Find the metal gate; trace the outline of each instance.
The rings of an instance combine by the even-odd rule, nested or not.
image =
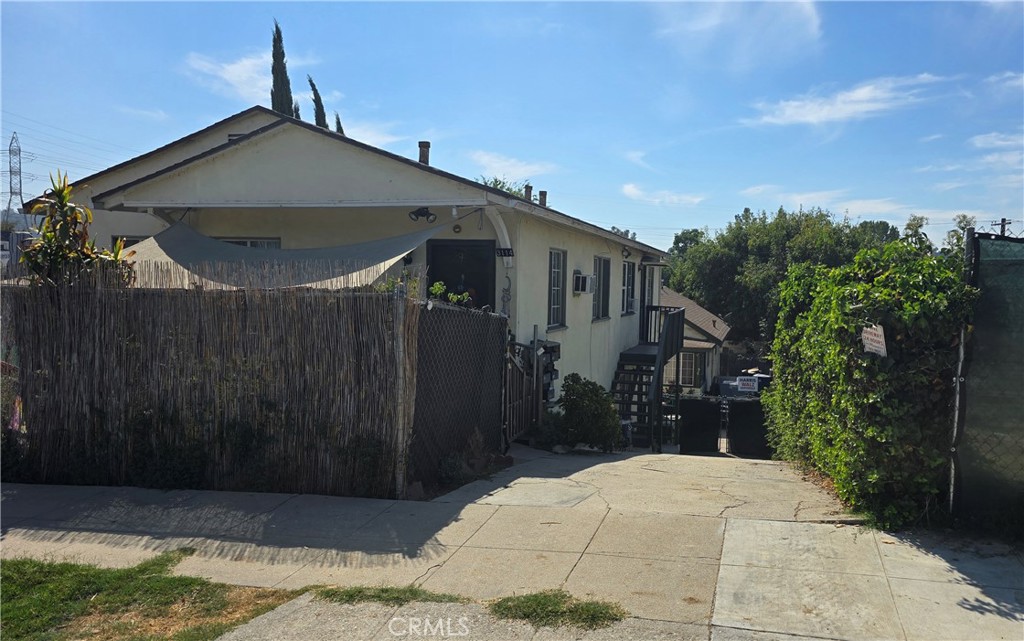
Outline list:
[[[509,341],[506,358],[506,367],[504,383],[503,430],[502,449],[506,452],[513,441],[520,437],[536,425],[539,418],[538,389],[537,382],[539,378],[534,371],[535,358],[531,358],[530,346]]]

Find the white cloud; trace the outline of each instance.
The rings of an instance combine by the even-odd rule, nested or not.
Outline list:
[[[787,192],[777,185],[766,184],[752,186],[739,192],[745,196],[758,198],[759,203],[755,208],[759,209],[764,208],[773,209],[778,205],[790,210],[808,209],[818,207],[825,209],[831,208],[834,201],[844,196],[848,190],[844,189],[797,192]]]
[[[627,151],[624,155],[627,161],[631,163],[649,170],[653,170],[653,167],[647,163],[645,159],[647,152],[636,150],[631,151]]]
[[[681,56],[694,64],[719,64],[732,72],[744,72],[771,64],[784,63],[797,58],[813,54],[822,35],[821,20],[814,2],[773,2],[751,3],[725,2],[701,3],[681,2],[654,5],[654,9],[658,26],[655,36],[669,42]]]
[[[809,124],[818,125],[870,118],[922,101],[924,88],[944,79],[924,72],[916,76],[879,78],[862,83],[850,89],[842,90],[829,95],[818,95],[814,92],[772,104],[762,103],[754,105],[763,114],[758,118],[741,120],[742,124],[753,125],[761,124],[778,125]]]
[[[933,142],[940,139],[944,137],[943,134],[934,134],[927,136],[925,136],[919,139],[919,142],[924,143],[928,143]]]
[[[1024,73],[1018,72],[1007,71],[990,76],[985,79],[986,83],[1000,89],[1012,89],[1019,90],[1024,89]]]
[[[1012,147],[1021,147],[1024,143],[1024,138],[1019,134],[1005,134],[994,132],[986,134],[973,136],[968,141],[973,147],[986,149],[989,148]]]
[[[358,141],[377,147],[384,147],[389,144],[403,140],[409,137],[397,134],[392,131],[399,124],[392,122],[379,122],[352,120],[347,120],[342,116],[342,123],[346,136]],[[333,113],[331,113],[328,119],[333,128]]]
[[[1005,151],[985,155],[980,159],[980,163],[987,168],[1000,168],[1009,169],[1018,168],[1024,165],[1024,152],[1020,151]]]
[[[778,192],[778,185],[763,184],[761,185],[755,185],[741,191],[740,194],[748,196],[753,196],[768,192]]]
[[[131,116],[156,121],[164,121],[169,118],[168,114],[161,109],[142,109],[123,106],[119,106],[115,108],[121,113]]]
[[[942,192],[948,191],[956,189],[969,185],[970,183],[963,181],[950,181],[946,182],[936,183],[932,186],[936,190]]]
[[[530,179],[536,176],[553,172],[557,169],[557,164],[541,161],[525,161],[486,151],[475,151],[470,153],[470,158],[481,167],[482,175],[504,178],[511,181],[516,181]]]
[[[265,104],[269,102],[272,83],[271,69],[272,59],[270,50],[262,53],[252,54],[233,60],[220,61],[208,56],[194,52],[189,53],[185,61],[189,74],[206,87],[220,94],[241,99],[249,103]],[[297,57],[289,56],[287,61],[290,70],[319,63],[319,59],[312,57]],[[293,90],[297,87],[296,80],[293,76],[292,80]],[[298,76],[306,87],[305,78]],[[296,92],[297,99],[303,94]]]
[[[659,206],[666,205],[670,206],[693,205],[698,204],[704,200],[703,196],[661,190],[650,192],[645,191],[636,185],[631,183],[622,185],[621,193],[629,199]]]

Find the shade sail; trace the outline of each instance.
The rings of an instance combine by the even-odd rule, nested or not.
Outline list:
[[[298,286],[333,289],[369,285],[404,256],[443,229],[441,225],[428,227],[414,233],[360,243],[323,248],[289,249],[252,248],[220,241],[203,235],[180,221],[154,236],[133,246],[137,287],[277,288]]]

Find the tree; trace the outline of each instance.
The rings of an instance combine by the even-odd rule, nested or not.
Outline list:
[[[923,251],[931,251],[935,248],[924,231],[924,227],[928,225],[928,218],[920,215],[915,214],[909,217],[904,229],[902,237]]]
[[[283,44],[283,36],[278,23],[275,19],[272,49],[272,80],[271,99],[273,111],[298,118],[297,103],[294,102],[290,86],[290,82],[287,71],[285,54]]]
[[[945,253],[955,255],[962,255],[964,248],[964,241],[968,229],[976,226],[976,218],[966,214],[957,214],[954,218],[955,229],[947,231],[942,251]]]
[[[476,181],[486,186],[504,191],[523,199],[526,199],[526,187],[530,185],[529,180],[525,179],[518,181],[512,181],[505,177],[501,177],[491,176],[493,177],[479,176]],[[532,202],[538,202],[537,196],[532,196]]]
[[[847,220],[836,221],[828,211],[814,209],[789,212],[782,208],[770,215],[766,212],[755,213],[747,207],[723,231],[712,237],[698,229],[684,230],[676,234],[671,251],[672,258],[667,279],[669,286],[724,317],[733,328],[735,337],[769,339],[773,336],[778,307],[778,286],[785,278],[790,266],[804,263],[834,267],[848,263],[861,248],[878,247],[898,237],[898,231],[887,223],[870,221],[852,228]]]
[[[21,260],[28,267],[34,282],[53,286],[74,284],[85,281],[90,284],[102,283],[128,286],[134,279],[134,269],[127,260],[135,251],[124,252],[123,239],[116,240],[113,250],[97,250],[94,241],[89,239],[88,227],[92,220],[92,213],[88,208],[71,202],[72,189],[67,176],[58,171],[55,179],[51,174],[51,187],[33,208],[32,214],[43,216],[38,237],[21,255]]]
[[[345,134],[338,112],[336,110],[335,115],[335,132],[344,136]]]
[[[620,229],[613,225],[610,230],[613,233],[623,237],[630,240],[636,240],[636,233],[631,231],[627,229]]]
[[[296,119],[301,119],[300,108],[298,101],[293,101],[293,110],[292,116]]]
[[[306,75],[312,92],[312,97],[314,108],[314,119],[315,125],[329,130],[329,128],[323,103],[321,96],[311,76],[312,75]]]

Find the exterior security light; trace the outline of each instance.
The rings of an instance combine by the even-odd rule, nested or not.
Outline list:
[[[409,212],[408,217],[414,222],[415,222],[422,218],[425,218],[428,224],[432,224],[437,220],[437,216],[431,212],[427,207],[422,207]]]

